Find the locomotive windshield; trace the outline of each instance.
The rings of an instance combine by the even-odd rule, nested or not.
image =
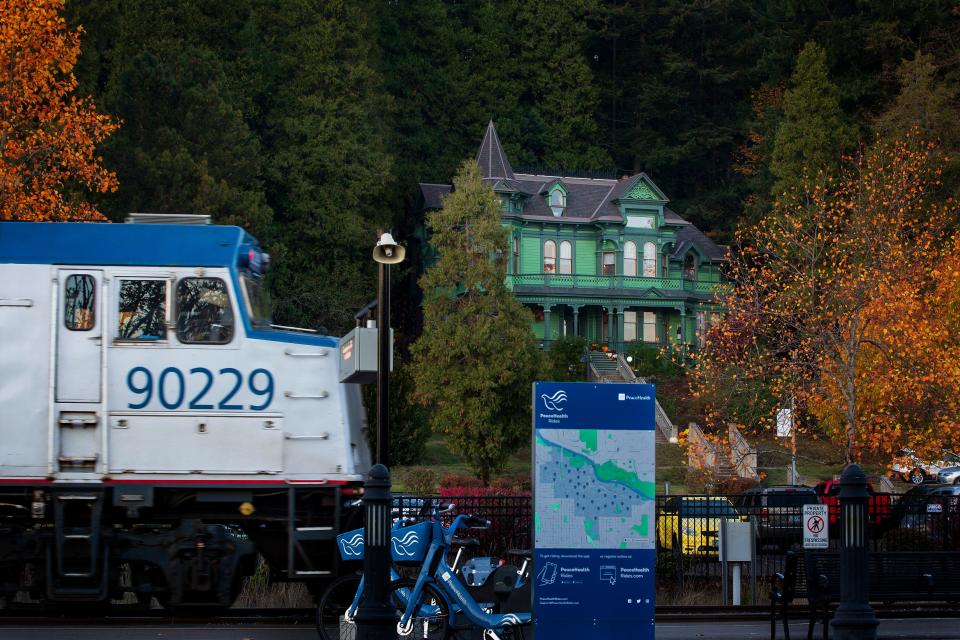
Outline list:
[[[270,300],[268,292],[261,278],[254,278],[246,274],[241,274],[241,282],[243,287],[244,297],[251,322],[255,326],[270,327],[272,322],[272,317]]]

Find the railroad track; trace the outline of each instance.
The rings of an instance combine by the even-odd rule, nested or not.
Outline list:
[[[105,615],[80,615],[74,612],[47,613],[33,612],[26,610],[0,611],[0,627],[7,625],[52,625],[121,624],[125,625],[146,624],[269,624],[314,625],[314,610],[310,608],[272,608],[268,609],[230,609],[223,612],[211,613],[198,611],[194,614],[171,614],[160,609],[144,611],[127,611],[117,610]],[[756,621],[769,619],[769,605],[748,605],[739,607],[701,606],[657,606],[656,617],[657,622],[690,621]],[[960,605],[910,607],[878,604],[874,608],[879,618],[899,618],[960,617]],[[806,611],[798,607],[796,611],[797,619],[804,618]]]

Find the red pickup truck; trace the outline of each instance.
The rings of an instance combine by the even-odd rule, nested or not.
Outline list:
[[[822,481],[814,487],[821,504],[827,504],[832,535],[839,535],[839,521],[840,509],[838,496],[840,489],[840,484],[838,480]],[[868,521],[871,526],[880,528],[893,523],[892,506],[890,496],[886,494],[877,494],[869,482],[867,486],[870,496],[868,506]]]

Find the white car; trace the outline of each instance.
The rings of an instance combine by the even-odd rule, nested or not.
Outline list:
[[[951,467],[942,468],[938,474],[938,481],[942,484],[960,484],[960,466],[949,466]]]
[[[898,475],[905,481],[915,485],[920,485],[929,480],[938,480],[941,470],[954,467],[960,466],[960,456],[951,451],[943,450],[941,458],[935,461],[923,461],[912,449],[906,448],[900,451],[897,457],[893,458],[892,467],[893,472]]]

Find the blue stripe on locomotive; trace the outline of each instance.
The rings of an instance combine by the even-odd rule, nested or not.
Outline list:
[[[255,238],[239,227],[210,225],[125,224],[97,223],[0,222],[0,263],[100,266],[122,266],[223,267],[231,270],[235,290],[239,293],[240,287],[238,267],[241,251],[261,250]],[[245,305],[239,305],[247,337],[253,339],[322,346],[336,348],[338,341],[334,338],[289,331],[257,328],[252,326]]]
[[[236,263],[241,244],[248,243],[258,248],[255,239],[239,227],[207,225],[123,224],[95,223],[50,223],[0,222],[0,263],[126,266],[178,266],[233,267]]]

